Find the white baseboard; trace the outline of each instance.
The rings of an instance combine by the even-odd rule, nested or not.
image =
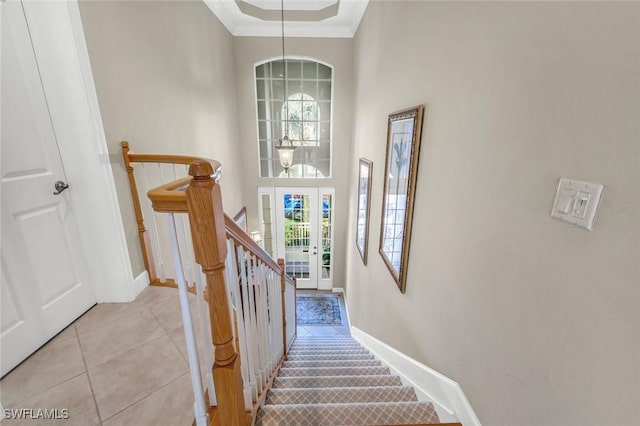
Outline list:
[[[133,284],[134,299],[150,284],[150,280],[148,274],[146,270],[141,273],[134,279]]]
[[[345,293],[343,288],[339,287],[333,287],[332,290],[333,293],[340,293],[344,294]]]
[[[452,417],[465,426],[481,426],[480,422],[458,383],[411,358],[354,326],[351,329],[352,336],[390,367],[409,382],[420,392],[424,393],[436,406],[436,411],[445,414],[441,417]]]

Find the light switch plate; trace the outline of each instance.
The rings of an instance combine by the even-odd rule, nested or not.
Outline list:
[[[603,185],[568,179],[561,177],[558,187],[551,216],[585,228],[591,231],[604,186]]]

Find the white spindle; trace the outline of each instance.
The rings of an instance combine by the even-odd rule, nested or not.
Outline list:
[[[248,352],[244,316],[241,297],[240,286],[238,271],[238,264],[234,241],[230,239],[227,242],[227,263],[226,268],[229,286],[232,288],[233,297],[232,302],[236,312],[238,337],[239,343],[239,349],[241,360],[241,372],[243,380],[243,392],[245,400],[245,407],[248,411],[252,409],[252,401],[250,365],[250,358]]]
[[[197,302],[196,304],[199,316],[200,331],[202,338],[202,345],[204,352],[204,360],[206,367],[206,380],[210,406],[217,406],[217,400],[216,398],[212,371],[214,359],[214,346],[212,340],[211,326],[208,308],[208,305],[204,298],[204,283],[206,280],[200,266],[196,264],[196,275],[195,279],[197,295]]]
[[[243,311],[245,318],[245,328],[247,332],[247,343],[248,355],[250,359],[250,382],[252,389],[252,399],[256,402],[259,391],[259,367],[257,351],[257,336],[255,318],[255,311],[253,308],[251,287],[249,286],[247,270],[247,257],[242,247],[238,246],[237,251],[237,255],[239,262],[240,279],[241,287]]]
[[[164,282],[166,278],[164,267],[163,253],[160,242],[158,228],[155,211],[151,207],[149,203],[145,203],[147,213],[145,217],[149,218],[151,223],[151,229],[148,229],[151,235],[151,239],[154,256],[153,262],[154,261],[156,273],[160,281]],[[151,189],[148,175],[145,163],[142,163],[143,187],[142,195],[141,199],[146,198],[145,194]]]
[[[266,340],[266,333],[264,317],[264,307],[263,290],[259,278],[259,271],[257,266],[255,257],[250,254],[250,281],[255,295],[256,315],[256,319],[258,334],[258,341],[259,363],[261,381],[260,382],[260,390],[263,391],[266,385],[268,377],[268,370],[267,366],[268,360]]]
[[[295,287],[292,282],[291,284],[288,279],[285,283],[285,298],[286,308],[287,330],[286,329],[287,337],[287,348],[291,345],[295,337],[296,333],[296,320],[295,322],[296,314]]]
[[[191,315],[186,282],[184,277],[174,217],[174,213],[169,213],[168,218],[169,234],[171,242],[173,255],[180,302],[182,315],[183,325],[185,335],[187,352],[191,374],[192,385],[195,399],[194,408],[196,422],[197,426],[207,426],[207,411],[204,400],[204,393],[202,385],[196,340]]]

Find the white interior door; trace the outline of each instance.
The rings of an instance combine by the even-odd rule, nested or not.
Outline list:
[[[297,279],[297,288],[329,290],[332,288],[332,262],[331,257],[333,237],[333,188],[275,188],[276,227],[277,256],[285,259],[286,272]]]
[[[0,327],[1,375],[5,374],[48,340],[78,317],[95,303],[94,292],[88,281],[87,268],[76,220],[69,201],[73,191],[73,182],[69,182],[70,188],[55,196],[54,181],[66,181],[56,139],[55,126],[51,119],[22,4],[17,1],[1,2],[0,10],[2,23],[1,36],[1,88],[1,190],[2,194],[1,303],[2,307]]]

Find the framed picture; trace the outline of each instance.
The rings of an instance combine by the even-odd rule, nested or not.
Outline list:
[[[371,177],[372,167],[372,162],[362,157],[359,161],[358,194],[357,221],[356,228],[356,245],[363,261],[365,265],[367,264],[368,244],[368,234],[370,210]]]
[[[238,225],[246,232],[248,232],[247,229],[247,214],[246,207],[242,207],[242,209],[233,217],[233,221]]]
[[[412,108],[389,115],[388,123],[381,228],[379,250],[383,260],[389,270],[401,292],[405,293],[414,200],[423,115],[424,109],[423,105]]]

